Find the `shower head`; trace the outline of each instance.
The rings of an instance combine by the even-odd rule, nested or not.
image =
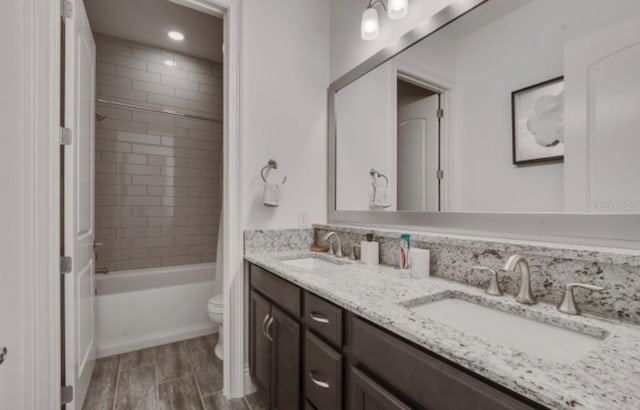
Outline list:
[[[107,116],[99,113],[97,112],[95,112],[95,115],[97,122],[100,122],[107,118]]]

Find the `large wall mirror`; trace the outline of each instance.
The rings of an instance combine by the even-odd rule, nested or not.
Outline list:
[[[409,213],[588,214],[640,215],[640,0],[488,0],[455,17],[451,8],[448,15],[457,19],[421,39],[404,38],[408,47],[393,55],[383,53],[333,85],[330,94],[330,219],[343,221],[366,212],[376,215]]]

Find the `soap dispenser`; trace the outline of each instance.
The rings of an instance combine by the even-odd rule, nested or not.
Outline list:
[[[373,240],[373,233],[367,233],[365,236],[365,240],[361,242],[361,259],[364,264],[369,265],[379,265],[379,243]]]

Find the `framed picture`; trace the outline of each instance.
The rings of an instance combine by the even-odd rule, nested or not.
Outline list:
[[[523,165],[539,163],[563,161],[564,155],[564,81],[563,77],[559,77],[512,92],[512,141],[513,165]]]

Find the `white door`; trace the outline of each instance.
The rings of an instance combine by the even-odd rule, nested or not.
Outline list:
[[[437,114],[439,106],[439,95],[435,94],[401,107],[398,111],[397,150],[397,186],[398,210],[437,212],[439,208],[439,191],[437,173],[439,166],[438,156],[439,146],[439,128]]]
[[[82,0],[74,0],[73,5],[73,16],[66,20],[65,109],[65,126],[72,129],[72,144],[65,147],[64,228],[65,255],[72,256],[72,273],[65,275],[65,355],[66,384],[74,385],[74,400],[68,408],[81,409],[95,363],[94,288],[94,255],[93,246],[95,234],[94,223],[94,169],[95,73],[95,45]]]
[[[638,178],[640,174],[640,140],[638,134],[640,120],[640,15],[568,43],[565,47],[565,206],[567,211],[576,212],[639,213],[640,185]]]

